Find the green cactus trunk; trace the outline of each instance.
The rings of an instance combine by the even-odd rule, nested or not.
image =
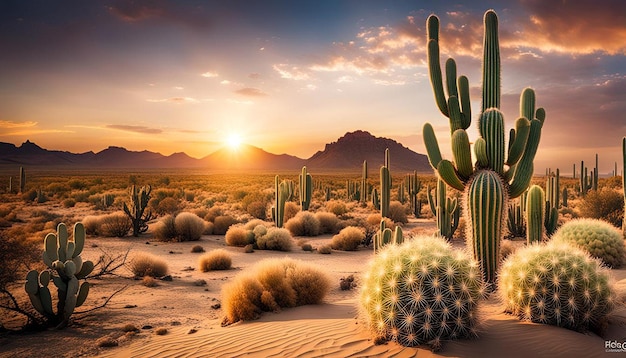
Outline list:
[[[391,177],[389,167],[389,149],[385,149],[385,165],[380,168],[380,181],[381,185],[380,202],[380,209],[382,218],[389,217],[389,208],[391,197],[392,178]]]
[[[527,245],[538,242],[541,242],[543,237],[544,219],[544,208],[545,198],[543,189],[537,185],[532,185],[528,192],[526,209],[527,219],[526,221],[527,225],[526,233],[527,237]]]
[[[368,189],[367,191],[368,185],[368,171],[367,162],[365,159],[363,163],[362,174],[361,182],[360,199],[361,203],[366,203],[368,198]]]
[[[147,222],[154,218],[150,210],[146,211],[150,198],[151,188],[150,184],[139,189],[134,185],[129,190],[129,200],[130,206],[126,203],[123,204],[123,209],[127,216],[131,219],[133,232],[133,236],[138,237],[140,233],[146,232],[148,228]]]
[[[438,234],[449,241],[453,238],[455,232],[458,227],[460,216],[460,207],[457,202],[457,198],[449,198],[447,195],[446,183],[441,179],[438,178],[436,192],[433,196],[429,186],[427,191],[427,195],[431,211],[436,218],[438,231]]]
[[[466,195],[466,209],[470,219],[471,228],[469,237],[473,239],[471,243],[473,250],[474,258],[479,262],[485,283],[495,284],[497,271],[500,258],[500,242],[503,234],[504,212],[508,199],[507,193],[501,178],[495,172],[488,170],[481,170],[476,173],[468,185]]]
[[[25,171],[23,167],[20,167],[20,175],[19,192],[20,194],[25,192],[25,181],[26,183]]]
[[[304,166],[300,175],[299,176],[299,192],[300,196],[301,208],[303,211],[307,211],[310,205],[312,196],[312,177],[307,171],[306,165]]]

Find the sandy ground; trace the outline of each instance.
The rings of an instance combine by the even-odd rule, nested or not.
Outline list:
[[[605,340],[626,341],[626,309],[623,304],[616,310],[603,337],[591,333],[583,334],[556,327],[523,322],[504,313],[496,298],[492,297],[481,304],[480,313],[482,320],[480,337],[476,339],[444,342],[442,350],[435,354],[426,348],[405,348],[394,343],[375,345],[357,317],[357,289],[342,292],[339,287],[340,278],[352,274],[358,278],[372,256],[372,250],[362,249],[355,252],[334,251],[330,256],[302,251],[298,248],[292,252],[257,251],[244,254],[243,249],[225,246],[223,236],[204,236],[199,242],[165,243],[148,241],[144,238],[105,239],[90,237],[84,255],[87,259],[96,260],[103,250],[110,254],[120,254],[130,249],[130,258],[134,252],[145,251],[167,258],[173,281],[160,281],[157,287],[145,287],[140,280],[118,277],[107,277],[89,280],[94,285],[83,310],[102,304],[111,293],[126,286],[124,290],[113,298],[105,307],[85,315],[77,315],[73,325],[61,331],[52,330],[30,334],[11,335],[0,338],[0,357],[68,357],[73,356],[134,357],[362,357],[370,356],[418,357],[530,357],[571,357],[620,356],[626,353],[605,353]],[[223,284],[261,259],[286,256],[318,264],[329,272],[335,284],[323,304],[287,309],[277,313],[266,313],[257,321],[239,323],[226,327],[221,327],[220,289]],[[191,247],[199,244],[207,251],[222,247],[232,253],[234,269],[205,273],[196,269],[199,253],[191,253]],[[622,303],[626,293],[626,269],[611,271],[619,287]],[[118,347],[99,348],[97,342],[105,338],[117,341]],[[314,247],[330,241],[330,235],[308,239]],[[430,229],[434,223],[422,221],[411,225]],[[122,328],[131,323],[140,331],[127,333]],[[165,335],[156,335],[157,328],[168,328]],[[197,280],[205,280],[207,285],[198,285]],[[129,271],[121,270],[120,274],[130,276]]]

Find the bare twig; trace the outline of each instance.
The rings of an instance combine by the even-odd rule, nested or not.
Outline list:
[[[99,267],[99,271],[96,273],[89,276],[87,278],[99,278],[106,275],[110,275],[125,278],[132,278],[117,274],[115,271],[122,267],[126,265],[126,261],[130,251],[130,247],[124,254],[113,256],[101,249],[100,249],[102,253],[94,267]]]
[[[41,319],[33,314],[21,308],[17,300],[11,293],[11,292],[4,288],[0,289],[0,293],[8,298],[10,304],[0,303],[0,309],[5,309],[22,315],[28,318],[29,322],[37,325],[43,322]]]
[[[101,305],[91,308],[87,310],[83,311],[74,312],[74,315],[83,315],[101,308],[105,307],[110,300],[116,295],[126,289],[129,285],[126,285],[117,290],[106,299]]]

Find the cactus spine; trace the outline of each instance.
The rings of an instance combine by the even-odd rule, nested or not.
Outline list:
[[[123,209],[127,216],[131,219],[133,230],[133,236],[137,237],[141,233],[146,232],[148,228],[147,222],[154,218],[150,210],[146,212],[145,211],[148,205],[150,199],[151,187],[150,185],[144,186],[140,189],[133,185],[129,190],[129,194],[130,208],[125,201],[123,205]]]
[[[526,233],[528,246],[533,243],[542,241],[544,229],[544,206],[546,202],[543,189],[537,185],[533,185],[528,190],[526,207],[527,221],[526,219],[527,226]]]
[[[306,166],[303,166],[301,174],[299,176],[299,192],[302,211],[307,211],[311,202],[312,194],[312,177],[307,171]]]
[[[461,76],[456,82],[456,65],[453,60],[447,60],[446,65],[448,100],[444,97],[439,60],[439,21],[433,14],[427,19],[428,37],[428,59],[430,76],[436,103],[443,114],[449,118],[450,125],[453,162],[442,158],[433,127],[428,123],[424,124],[423,135],[430,163],[444,181],[453,188],[461,191],[465,190],[466,209],[474,256],[479,263],[485,280],[489,283],[495,282],[499,259],[499,247],[505,218],[504,213],[508,199],[519,197],[528,187],[534,171],[533,162],[540,139],[542,126],[545,119],[545,110],[541,108],[535,109],[535,92],[529,88],[524,89],[520,98],[520,116],[509,133],[509,146],[505,149],[504,120],[500,109],[500,67],[497,14],[490,9],[484,16],[484,33],[482,109],[478,125],[480,136],[474,143],[476,163],[472,164],[470,144],[466,130],[470,125],[469,100],[467,78]],[[460,105],[457,95],[461,98]]]
[[[20,175],[19,192],[20,194],[25,192],[25,184],[26,180],[25,171],[23,167],[20,167]]]
[[[431,194],[430,186],[428,186],[427,192],[428,200],[431,210],[437,221],[438,235],[444,237],[447,241],[451,240],[455,232],[458,227],[460,215],[460,206],[458,203],[456,198],[447,197],[447,191],[445,182],[438,178],[435,196]]]
[[[275,223],[276,227],[280,228],[283,226],[284,218],[284,213],[285,203],[288,201],[292,194],[293,188],[288,181],[284,180],[281,183],[277,174],[275,177],[275,204],[272,208],[271,214],[272,218]]]
[[[48,269],[40,273],[36,270],[31,270],[26,277],[25,289],[34,308],[45,317],[48,322],[61,328],[66,326],[75,308],[81,306],[86,300],[89,290],[89,283],[85,281],[78,283],[93,271],[94,264],[90,261],[83,261],[80,255],[84,247],[85,239],[85,230],[81,222],[77,222],[74,227],[72,240],[69,239],[66,224],[60,223],[57,227],[57,232],[48,234],[44,240],[43,260]],[[57,288],[58,299],[57,306],[57,314],[54,313],[51,294],[48,285],[51,280]]]
[[[381,216],[384,218],[389,216],[389,208],[391,192],[392,180],[389,169],[389,151],[388,147],[385,151],[385,164],[380,169],[381,194],[380,205]]]

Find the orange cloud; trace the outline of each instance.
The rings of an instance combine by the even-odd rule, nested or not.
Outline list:
[[[31,121],[23,122],[18,122],[10,121],[0,120],[0,128],[17,128],[32,127],[37,126],[38,122]]]
[[[234,91],[234,92],[240,95],[254,97],[263,97],[268,95],[268,94],[256,88],[247,87]]]
[[[179,104],[188,103],[196,103],[200,102],[197,99],[189,97],[170,97],[172,98],[158,99],[149,99],[146,101],[154,103],[167,102]]]
[[[110,125],[106,125],[106,128],[112,129],[132,132],[144,134],[158,134],[163,133],[161,129],[145,127],[146,126],[126,125],[116,125],[112,124]]]

